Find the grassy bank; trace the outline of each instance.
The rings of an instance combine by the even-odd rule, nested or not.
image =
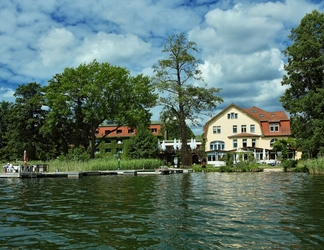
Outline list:
[[[199,166],[193,166],[192,169],[193,170],[196,172],[262,172],[264,169],[264,165],[253,163],[254,164],[250,164],[242,162],[241,164],[237,164],[236,166],[232,167],[227,166],[215,167],[212,166],[207,164],[206,168],[202,168],[199,164]]]
[[[57,171],[61,172],[76,171],[80,172],[91,171],[118,170],[118,163],[117,159],[110,159],[100,158],[86,161],[66,161],[57,159],[45,162],[34,162],[32,161],[28,163],[28,165],[41,164],[49,164],[49,171],[52,172]],[[131,160],[127,160],[125,159],[120,161],[120,170],[127,170],[150,169],[155,169],[160,167],[164,164],[161,160],[155,159]],[[23,163],[16,164],[22,165]]]
[[[311,174],[324,174],[324,158],[321,157],[321,158],[312,159],[301,161],[298,162],[296,169],[296,171],[303,172],[307,172]]]

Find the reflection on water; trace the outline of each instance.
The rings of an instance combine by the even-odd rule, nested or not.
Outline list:
[[[324,245],[324,208],[323,204],[324,184],[324,177],[301,174],[273,173],[206,173],[193,173],[164,176],[114,176],[88,177],[80,179],[0,179],[0,249],[177,249],[322,249]]]

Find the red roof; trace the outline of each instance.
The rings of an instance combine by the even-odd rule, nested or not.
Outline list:
[[[268,112],[264,110],[254,106],[251,108],[241,108],[235,104],[232,103],[207,122],[204,127],[204,132],[206,132],[206,129],[209,123],[217,117],[221,115],[227,111],[231,107],[235,107],[245,113],[252,118],[259,121],[261,128],[263,136],[291,136],[290,124],[290,120],[286,113],[283,111]],[[278,123],[280,127],[278,132],[270,131],[270,124],[274,123]],[[242,134],[238,134],[234,137],[240,136],[249,137],[258,135],[249,134],[246,133]]]

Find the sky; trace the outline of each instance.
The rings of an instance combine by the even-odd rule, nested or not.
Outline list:
[[[260,0],[121,0],[80,0],[76,1],[62,0],[8,0],[0,2],[0,101],[14,101],[14,92],[19,85],[36,82],[44,86],[56,74],[62,73],[66,67],[77,67],[83,63],[89,63],[95,59],[100,62],[106,62],[129,69],[133,75],[141,74],[153,76],[152,66],[167,56],[161,49],[170,35],[185,33],[190,41],[195,41],[200,52],[195,56],[203,61],[200,67],[205,82],[211,87],[221,88],[219,95],[225,101],[218,106],[213,115],[232,103],[244,108],[256,106],[270,112],[284,110],[279,101],[280,96],[284,93],[285,87],[281,85],[286,59],[282,52],[292,42],[287,38],[292,28],[296,28],[304,16],[316,9],[323,13],[324,3],[320,0],[285,0],[280,1]],[[157,107],[152,110],[152,120],[158,120],[161,107]],[[192,128],[196,135],[203,133],[202,127]],[[202,126],[210,118],[201,114]]]

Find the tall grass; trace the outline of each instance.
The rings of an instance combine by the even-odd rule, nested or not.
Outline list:
[[[311,159],[304,161],[302,161],[298,162],[297,168],[304,169],[306,173],[307,172],[309,172],[311,174],[324,174],[324,159],[322,156],[321,158]]]
[[[48,164],[50,173],[55,171],[64,172],[84,172],[95,171],[118,170],[118,163],[117,159],[101,158],[85,161],[73,161],[63,160],[57,159],[45,162],[29,162],[28,165],[41,164]],[[122,159],[120,162],[120,170],[130,170],[149,169],[153,169],[160,168],[163,164],[162,160],[156,159],[150,159],[130,160]]]

